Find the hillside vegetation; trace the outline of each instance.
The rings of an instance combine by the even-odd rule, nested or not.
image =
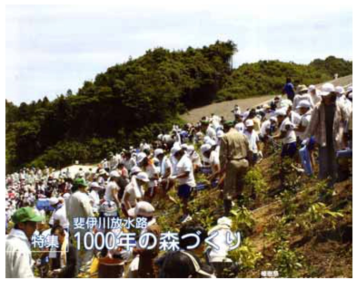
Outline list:
[[[171,51],[161,48],[150,49],[143,56],[109,68],[103,73],[96,75],[94,81],[87,81],[75,94],[70,90],[50,102],[47,97],[27,104],[22,102],[19,107],[6,100],[6,171],[11,172],[23,166],[33,166],[42,167],[46,165],[58,168],[71,164],[76,160],[86,163],[96,162],[104,158],[109,151],[118,151],[123,147],[138,145],[141,140],[153,138],[160,132],[169,130],[174,123],[182,123],[179,115],[191,109],[215,102],[258,95],[279,93],[283,85],[286,76],[291,76],[294,80],[308,84],[330,80],[337,69],[341,75],[352,73],[352,62],[330,56],[325,60],[316,60],[308,65],[301,65],[276,61],[262,61],[251,64],[245,64],[234,70],[231,66],[231,60],[237,49],[233,42],[218,42],[203,48],[189,48],[184,51]]]

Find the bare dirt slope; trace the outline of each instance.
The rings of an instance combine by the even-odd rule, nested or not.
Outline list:
[[[233,118],[233,114],[230,112],[237,103],[240,107],[242,111],[253,106],[261,105],[266,102],[272,99],[275,95],[263,95],[265,96],[252,97],[245,99],[239,99],[235,100],[216,103],[206,106],[194,109],[189,112],[182,115],[181,118],[185,120],[186,122],[195,123],[200,120],[201,116],[208,116],[214,113],[224,117],[228,120]],[[340,85],[347,86],[352,84],[352,74],[335,80],[330,81],[337,86]],[[322,83],[317,85],[317,87],[321,87]]]

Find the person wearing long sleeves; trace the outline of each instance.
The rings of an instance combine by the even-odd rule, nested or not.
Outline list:
[[[31,207],[25,207],[17,210],[11,218],[15,225],[14,227],[6,238],[5,248],[6,260],[6,278],[34,278],[33,267],[34,262],[32,258],[31,247],[30,241],[37,227],[37,223],[43,221],[44,218]]]

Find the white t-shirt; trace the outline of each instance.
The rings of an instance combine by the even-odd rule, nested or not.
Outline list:
[[[269,130],[271,126],[271,121],[269,120],[267,120],[263,122],[261,126],[260,135],[264,138],[266,135],[267,130]]]
[[[302,140],[303,140],[307,138],[307,129],[309,125],[311,118],[311,113],[310,111],[305,114],[301,116],[301,125],[306,128],[304,132],[298,132],[298,134],[295,134]]]
[[[116,202],[113,197],[112,194],[112,193],[114,189],[118,191],[120,190],[120,189],[116,182],[112,181],[111,181],[107,184],[105,192],[105,200],[110,201]]]
[[[209,126],[206,131],[206,135],[210,137],[211,139],[216,140],[217,136],[216,138],[216,132],[214,128],[210,125]]]
[[[98,209],[100,204],[100,200],[98,192],[94,190],[92,190],[89,194],[89,198],[90,198],[93,209],[94,212],[98,212]]]
[[[215,165],[219,165],[220,167],[219,153],[215,150],[213,150],[210,154],[210,162],[212,169]]]
[[[154,164],[151,164],[147,165],[146,169],[145,173],[146,172],[150,180],[149,184],[148,182],[148,187],[151,188],[157,186],[157,180],[152,180],[156,174],[158,174],[156,167],[155,168]]]
[[[182,173],[189,172],[189,174],[187,177],[181,178],[178,179],[179,184],[182,185],[186,184],[190,186],[191,187],[195,187],[196,185],[195,179],[194,177],[192,161],[191,160],[187,154],[184,154],[183,156],[177,164],[176,169],[176,171],[177,175],[184,174]]]
[[[170,157],[164,156],[161,164],[161,176],[164,177],[166,173],[167,169],[170,169],[170,175],[172,175],[172,164],[170,159],[168,158]]]
[[[243,132],[245,128],[245,126],[243,122],[240,122],[235,125],[235,129],[239,132]]]
[[[249,143],[249,147],[250,149],[253,153],[257,153],[258,151],[257,143],[259,140],[258,134],[257,134],[254,129],[250,134],[246,129],[243,133],[248,139]]]
[[[314,106],[318,103],[322,101],[322,99],[320,95],[318,94],[314,95],[310,95],[311,97],[312,103],[313,101],[313,106]]]
[[[50,226],[51,225],[54,225],[54,221],[59,220],[60,225],[64,228],[69,228],[69,222],[67,218],[66,212],[66,208],[65,205],[61,205],[63,206],[54,211],[49,221]]]
[[[122,198],[122,204],[124,204],[126,192],[129,196],[128,200],[132,207],[135,207],[137,202],[137,199],[142,199],[144,195],[144,193],[143,188],[138,186],[135,176],[132,176],[131,181],[126,187]]]
[[[294,126],[291,122],[289,118],[290,117],[286,117],[283,121],[280,127],[280,131],[282,132],[286,132],[286,136],[283,139],[283,144],[287,144],[291,143],[296,142],[296,136],[295,132],[293,128]],[[290,130],[288,132],[286,128],[287,125],[291,125],[292,126]]]

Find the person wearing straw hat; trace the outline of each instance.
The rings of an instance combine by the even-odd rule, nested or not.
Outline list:
[[[37,211],[30,207],[19,208],[12,216],[11,219],[15,225],[14,227],[6,238],[5,245],[5,253],[6,257],[5,261],[6,267],[6,278],[33,278],[34,276],[32,269],[34,263],[32,257],[30,241],[37,227],[37,223],[43,221],[44,217],[40,215]]]

